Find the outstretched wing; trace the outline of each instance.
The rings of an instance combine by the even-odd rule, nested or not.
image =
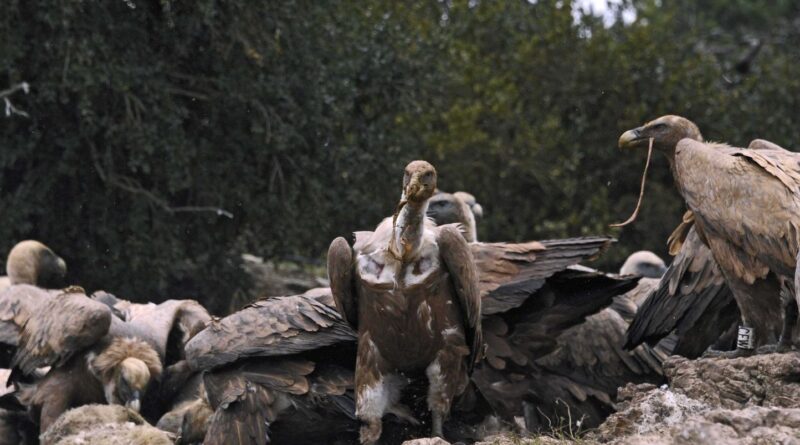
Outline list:
[[[461,310],[464,317],[465,330],[467,335],[467,343],[471,345],[470,365],[474,364],[482,358],[483,346],[483,339],[481,327],[481,298],[478,285],[478,275],[474,260],[469,246],[456,227],[452,225],[446,225],[439,228],[437,238],[441,258],[445,267],[450,275]]]
[[[327,262],[327,268],[331,291],[336,307],[344,319],[353,329],[357,329],[357,305],[353,273],[354,268],[353,257],[353,250],[344,238],[338,237],[331,244],[328,251]]]
[[[220,320],[211,321],[207,327],[188,342],[185,349],[186,358],[191,368],[197,370],[214,368],[237,361],[241,358],[257,356],[282,356],[315,349],[341,342],[354,342],[356,337],[355,333],[345,322],[333,306],[330,290],[325,288],[311,290],[301,295],[269,298],[255,302],[241,310]]]
[[[53,298],[38,307],[35,313],[31,315],[23,327],[17,352],[14,357],[13,365],[20,368],[25,374],[30,374],[37,368],[45,366],[59,366],[63,364],[76,353],[93,345],[108,333],[111,322],[112,314],[107,305],[92,300],[81,292],[68,292]]]
[[[677,335],[677,343],[672,353],[686,356],[691,358],[699,356],[721,336],[739,317],[738,309],[724,278],[708,247],[703,244],[695,229],[691,228],[688,232],[678,254],[663,276],[659,284],[640,307],[627,332],[625,348],[630,349],[644,343],[654,345],[673,332]]]
[[[606,237],[585,237],[578,238],[536,241],[521,243],[471,243],[470,247],[478,270],[480,291],[482,296],[482,314],[489,315],[504,312],[522,305],[529,297],[543,286],[546,279],[568,267],[596,257],[606,249],[614,240]]]

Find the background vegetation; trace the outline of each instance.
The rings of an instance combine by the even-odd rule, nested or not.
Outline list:
[[[243,251],[274,259],[294,255],[322,259],[332,237],[372,227],[394,208],[403,165],[414,158],[426,158],[438,167],[442,189],[472,191],[488,214],[479,232],[484,240],[520,240],[611,233],[621,241],[599,264],[614,270],[630,251],[646,248],[665,255],[664,241],[683,211],[663,159],[656,158],[639,222],[621,231],[608,229],[608,223],[625,219],[634,207],[645,153],[619,153],[615,142],[622,131],[665,113],[682,114],[698,122],[706,137],[742,145],[758,135],[792,148],[800,139],[800,9],[795,1],[635,0],[617,7],[636,10],[635,21],[608,21],[575,11],[570,0],[507,1],[457,0],[402,2],[391,0],[333,1],[117,0],[104,2],[7,0],[0,15],[0,90],[28,81],[31,92],[17,91],[7,97],[19,112],[0,118],[0,252],[24,238],[45,241],[68,261],[72,281],[137,299],[195,296],[219,313],[234,294],[248,289],[238,265]]]

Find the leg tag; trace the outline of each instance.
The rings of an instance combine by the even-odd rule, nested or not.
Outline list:
[[[754,349],[754,345],[753,328],[744,326],[739,326],[738,330],[737,343],[737,348],[750,350]]]

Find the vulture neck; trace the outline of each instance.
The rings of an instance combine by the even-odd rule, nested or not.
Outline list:
[[[402,262],[414,260],[418,255],[419,249],[422,243],[422,238],[424,230],[425,217],[428,205],[427,200],[421,203],[416,203],[409,201],[405,204],[395,216],[392,235],[389,246],[389,251],[394,257]]]

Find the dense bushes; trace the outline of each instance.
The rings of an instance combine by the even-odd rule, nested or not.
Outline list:
[[[69,261],[73,279],[92,289],[101,287],[128,297],[154,300],[194,295],[222,311],[234,291],[247,289],[238,271],[238,254],[246,251],[269,257],[293,254],[320,258],[332,237],[372,226],[393,209],[402,165],[421,156],[438,166],[442,188],[471,190],[483,204],[488,214],[480,235],[490,240],[514,240],[612,232],[622,240],[603,265],[613,267],[629,251],[647,247],[663,253],[666,237],[683,210],[662,159],[657,159],[639,223],[619,234],[611,231],[606,224],[626,217],[633,208],[644,156],[620,153],[614,148],[620,131],[669,111],[697,120],[707,137],[743,144],[756,135],[790,146],[798,140],[800,78],[797,9],[791,2],[767,2],[753,14],[750,2],[633,2],[638,12],[635,22],[604,27],[601,20],[587,15],[575,21],[569,1],[507,2],[426,1],[413,6],[393,1],[338,2],[154,1],[66,2],[9,0],[0,16],[0,89],[27,80],[31,94],[14,93],[12,104],[30,115],[0,118],[0,248],[4,251],[20,238],[41,238]]]

